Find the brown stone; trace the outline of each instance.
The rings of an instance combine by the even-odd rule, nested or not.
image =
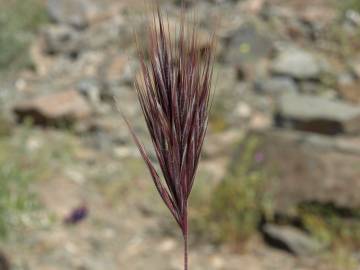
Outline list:
[[[300,15],[300,17],[303,21],[315,24],[328,25],[334,21],[336,19],[337,15],[336,11],[334,8],[330,7],[326,4],[319,4],[317,5],[307,5],[303,8],[305,9],[299,11]]]
[[[104,79],[108,82],[111,82],[120,80],[122,75],[126,68],[129,62],[129,58],[123,55],[118,55],[116,56],[111,58],[107,66],[104,70],[105,72],[106,70],[106,74],[104,74],[106,78]]]
[[[252,14],[259,14],[263,8],[265,4],[265,1],[263,0],[248,0],[240,3],[240,7],[244,12]]]
[[[350,66],[352,70],[352,71],[357,78],[360,79],[360,58],[358,57],[355,58],[355,59],[350,62]]]
[[[62,177],[54,177],[46,181],[39,186],[38,191],[39,199],[44,207],[45,207],[60,220],[61,220],[68,216],[69,213],[78,206],[84,204],[85,202],[82,185],[70,179]],[[51,192],[48,191],[51,190]]]
[[[332,138],[325,136],[306,133],[287,131],[266,131],[268,132],[249,135],[259,137],[262,144],[258,150],[263,156],[264,164],[269,171],[266,187],[267,194],[271,194],[274,210],[279,213],[288,214],[292,214],[298,205],[304,203],[309,203],[332,204],[339,208],[352,209],[360,209],[360,198],[359,194],[360,186],[360,144],[359,140],[347,138]]]
[[[353,103],[360,103],[360,86],[359,81],[354,81],[356,82],[346,83],[340,84],[339,89],[340,94],[344,99]]]
[[[19,122],[21,122],[28,118],[32,119],[34,124],[45,125],[53,125],[70,124],[78,120],[86,118],[91,115],[91,108],[83,97],[79,93],[74,90],[68,90],[61,92],[38,97],[15,105],[14,110]]]

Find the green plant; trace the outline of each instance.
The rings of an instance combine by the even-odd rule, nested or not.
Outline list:
[[[221,98],[221,99],[217,101],[213,104],[211,118],[210,116],[209,122],[211,129],[214,133],[221,132],[225,130],[229,127],[229,123],[227,122],[226,117],[229,109],[223,101],[224,97]]]
[[[4,118],[4,117],[0,115],[0,137],[6,136],[10,134],[11,132],[11,125],[8,121],[8,120]]]
[[[340,209],[330,204],[325,204],[307,203],[299,206],[298,213],[299,217],[304,224],[305,228],[313,234],[319,240],[325,244],[333,248],[337,248],[339,246],[345,247],[349,249],[360,249],[360,209]]]
[[[360,12],[360,1],[356,0],[343,0],[345,1],[341,1],[340,4],[342,6],[343,10],[350,10],[348,9],[354,10]]]
[[[10,231],[23,223],[23,219],[25,215],[36,207],[36,201],[33,194],[29,189],[29,181],[34,178],[37,172],[33,167],[28,159],[24,155],[24,148],[13,146],[8,138],[2,138],[0,141],[0,237],[3,238],[7,236]]]
[[[43,211],[35,193],[32,187],[44,179],[48,179],[58,171],[63,170],[65,164],[72,162],[71,158],[73,154],[72,150],[75,146],[72,135],[54,132],[45,133],[31,126],[31,122],[27,122],[25,126],[14,130],[12,136],[4,136],[0,137],[0,238],[6,238],[10,236],[16,236],[22,228],[37,226],[47,226],[47,222],[51,222],[50,217]],[[39,215],[42,217],[40,222]],[[46,138],[41,136],[47,136]]]
[[[261,166],[261,159],[263,158],[261,152],[257,152],[260,143],[258,139],[254,137],[248,139],[243,143],[242,150],[238,153],[230,167],[228,175],[219,186],[215,189],[212,200],[211,217],[218,222],[218,230],[217,235],[220,240],[245,240],[254,233],[257,228],[264,213],[269,205],[270,200],[266,196],[263,189],[266,176],[264,169]]]
[[[265,192],[264,186],[267,175],[267,171],[262,164],[264,157],[260,150],[261,142],[257,137],[249,137],[240,143],[240,149],[234,156],[227,175],[218,185],[211,189],[208,195],[201,195],[203,199],[196,203],[194,213],[197,209],[197,215],[193,217],[197,232],[200,234],[204,227],[208,227],[210,231],[211,240],[217,242],[233,242],[245,241],[255,233],[260,223],[263,216],[271,214],[271,196]]]
[[[0,0],[0,71],[7,71],[24,67],[29,66],[30,60],[28,53],[28,47],[35,32],[39,26],[47,21],[47,17],[43,1],[37,0]]]

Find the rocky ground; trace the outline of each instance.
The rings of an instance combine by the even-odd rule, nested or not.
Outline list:
[[[218,40],[215,86],[216,90],[208,134],[193,196],[190,269],[305,270],[360,270],[360,71],[360,8],[349,0],[349,5],[327,0],[218,0],[186,0],[186,14],[195,13],[201,29],[199,51],[209,46],[207,39],[215,28]],[[41,26],[30,47],[31,67],[3,77],[0,86],[0,180],[4,183],[0,195],[0,244],[0,270],[7,270],[6,260],[12,265],[10,269],[49,270],[76,269],[182,269],[182,244],[179,232],[159,199],[126,127],[119,114],[118,107],[129,118],[146,145],[150,145],[132,85],[138,68],[133,32],[138,33],[139,44],[146,44],[143,1],[47,0],[47,9],[50,22]],[[169,14],[170,21],[176,23],[180,8],[179,1],[161,1],[163,9]],[[225,219],[221,212],[230,213],[237,221]],[[224,205],[220,213],[210,209],[214,205]],[[237,189],[238,193],[220,193]],[[224,183],[226,188],[216,189]]]

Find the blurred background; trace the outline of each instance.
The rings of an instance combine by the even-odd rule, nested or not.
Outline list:
[[[209,47],[208,37],[215,28],[218,39],[214,84],[216,90],[209,128],[195,186],[191,198],[190,267],[194,270],[208,269],[251,270],[360,270],[360,0],[186,0],[186,14],[195,14],[200,26],[198,51]],[[182,242],[179,230],[158,195],[126,127],[114,105],[114,96],[146,145],[151,146],[133,87],[133,81],[139,70],[133,33],[138,33],[140,44],[146,44],[145,0],[0,0],[0,270],[89,270],[142,269],[172,270],[182,269]],[[161,5],[171,22],[178,23],[181,0],[162,0]]]

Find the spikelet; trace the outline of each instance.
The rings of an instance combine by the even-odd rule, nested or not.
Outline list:
[[[151,161],[147,152],[131,127],[130,123],[126,120],[135,142],[148,168],[157,189],[164,202],[169,209],[183,233],[185,244],[185,269],[187,270],[188,206],[188,199],[192,189],[204,139],[207,129],[211,95],[211,84],[213,71],[214,49],[214,36],[209,41],[210,46],[202,50],[198,49],[199,40],[196,25],[189,26],[185,24],[184,15],[181,16],[180,25],[176,31],[175,43],[171,41],[175,34],[170,32],[169,22],[165,22],[159,8],[153,17],[152,23],[149,27],[148,34],[149,45],[145,54],[139,49],[141,69],[141,74],[135,83],[137,95],[162,173],[162,178]],[[147,60],[144,55],[149,55]]]

